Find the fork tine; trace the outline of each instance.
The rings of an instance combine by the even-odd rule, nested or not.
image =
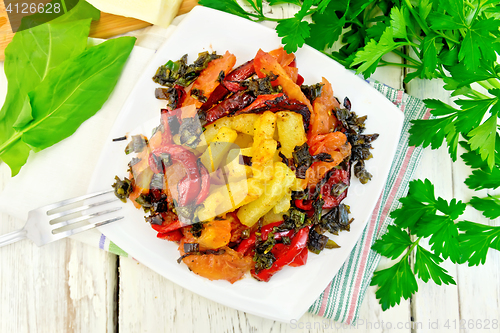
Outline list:
[[[106,214],[120,210],[123,207],[116,207],[111,209],[110,209],[93,213],[62,221],[52,224],[53,232],[57,229],[74,223],[83,221],[88,219]]]
[[[58,233],[53,235],[54,240],[58,240],[63,238],[68,237],[77,233],[92,229],[96,227],[102,226],[110,223],[125,218],[122,216],[118,217],[117,217],[102,221],[98,222],[95,222],[84,226]]]
[[[50,215],[50,211],[56,208],[58,208],[71,204],[87,199],[88,199],[102,195],[113,192],[115,190],[105,190],[103,191],[89,194],[78,197],[73,198],[60,201],[40,208],[41,209],[46,209]]]
[[[48,213],[49,217],[53,220],[58,218],[72,214],[92,208],[119,200],[118,198],[115,198],[107,200],[96,203],[89,204],[84,206],[81,206],[58,213],[50,214]]]

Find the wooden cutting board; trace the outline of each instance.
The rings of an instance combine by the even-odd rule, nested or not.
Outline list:
[[[128,32],[146,27],[151,25],[151,23],[132,18],[114,15],[102,12],[101,14],[100,20],[91,24],[90,37],[103,38],[108,38]],[[4,50],[13,38],[14,34],[11,30],[7,15],[5,8],[4,1],[0,1],[0,61],[4,61]],[[177,15],[185,14],[190,11],[193,7],[197,5],[198,0],[183,0]]]

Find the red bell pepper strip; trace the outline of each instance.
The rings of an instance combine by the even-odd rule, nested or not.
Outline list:
[[[236,250],[237,252],[244,253],[254,245],[256,241],[256,233],[257,232],[253,231],[249,238],[243,240],[238,246]],[[263,240],[267,240],[268,233],[276,226],[276,227],[280,225],[283,221],[279,221],[277,222],[271,223],[264,226],[260,229],[261,236]]]
[[[169,120],[168,122],[169,117],[175,116],[175,113],[173,112],[168,108],[166,109],[161,109],[161,117],[160,121],[163,126],[162,137],[162,141],[161,145],[165,145],[173,143],[172,142],[172,136],[171,131],[169,125]]]
[[[276,258],[280,257],[281,255],[289,250],[290,245],[286,245],[282,243],[277,243],[279,244],[275,244],[271,250],[271,252],[275,257]]]
[[[309,249],[308,251],[307,247],[303,249],[302,250],[294,259],[288,266],[294,267],[298,267],[306,264],[308,257]]]
[[[152,228],[156,231],[160,233],[167,233],[181,228],[185,226],[181,221],[177,220],[173,221],[169,221],[171,222],[164,221],[162,225],[152,224],[151,225]]]
[[[157,234],[157,238],[164,239],[170,241],[178,242],[179,241],[182,239],[183,235],[179,228],[177,229],[172,231],[163,233],[164,232],[160,232]]]
[[[255,233],[252,233],[249,237],[241,241],[237,248],[236,249],[237,252],[244,254],[254,245],[256,241],[256,237]]]
[[[312,205],[312,201],[310,200],[296,199],[295,202],[295,206],[300,209],[307,211],[313,209]]]
[[[253,231],[249,238],[245,239],[240,243],[236,249],[236,251],[244,254],[251,248],[255,245],[256,239],[256,233],[257,232]],[[273,231],[273,228],[281,225],[284,221],[273,222],[262,227],[260,231],[262,240],[267,240],[269,232]],[[274,233],[274,239],[279,240],[283,237],[290,237],[296,232],[292,229]]]
[[[263,112],[270,109],[271,107],[275,106],[280,102],[287,98],[282,92],[277,94],[266,94],[260,95],[247,107],[236,112],[236,115],[247,113],[258,113]]]
[[[206,102],[201,105],[200,110],[205,111],[209,110],[213,105],[217,103],[230,93],[230,91],[221,84],[219,84],[209,97]]]
[[[259,95],[255,101],[251,104],[245,108],[236,112],[235,115],[246,113],[261,113],[268,110],[274,112],[285,110],[288,110],[300,114],[303,118],[304,128],[307,133],[311,115],[310,109],[306,105],[301,102],[297,100],[290,99],[282,93],[277,94]]]
[[[250,93],[246,92],[238,92],[216,105],[206,112],[206,118],[207,123],[211,123],[220,118],[230,115],[239,110],[243,109],[253,102],[256,99]]]
[[[235,92],[247,89],[241,86],[240,82],[250,77],[255,74],[255,70],[252,59],[232,71],[225,77],[222,83],[217,86],[208,99],[200,108],[203,111],[207,111],[214,105],[223,99],[227,95],[231,92]]]
[[[235,69],[225,77],[222,83],[225,87],[227,89],[232,92],[236,92],[241,90],[245,90],[247,87],[241,87],[240,82],[252,76],[255,72],[254,63],[253,59],[248,61]]]
[[[258,272],[252,271],[252,276],[261,281],[268,282],[273,275],[279,271],[285,266],[289,264],[301,253],[304,248],[307,248],[307,244],[309,232],[311,226],[306,226],[298,231],[292,239],[289,249],[285,252],[278,258],[275,261],[271,267],[267,269],[264,269]]]
[[[308,256],[308,252],[309,252],[307,248],[304,248],[294,259],[288,266],[294,267],[298,267],[306,264]],[[279,244],[275,244],[271,251],[275,257],[276,258],[278,258],[288,251],[289,251],[290,245],[286,245],[282,243],[277,243]]]

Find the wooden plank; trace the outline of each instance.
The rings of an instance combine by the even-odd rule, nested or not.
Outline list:
[[[413,323],[410,314],[410,300],[402,300],[400,304],[385,311],[383,311],[375,294],[378,288],[377,286],[370,286],[367,291],[365,298],[361,307],[357,326],[360,332],[383,332],[387,331],[397,333],[408,333],[412,332]],[[388,268],[394,264],[392,260],[382,257],[377,270]]]
[[[389,332],[402,333],[411,333],[411,325],[409,313],[409,302],[403,302],[403,305],[383,312],[374,296],[375,288],[370,288],[365,301],[362,306],[358,323],[353,326],[340,323],[308,313],[303,316],[298,320],[287,323],[282,323],[273,321],[232,309],[201,297],[173,283],[132,259],[120,258],[119,315],[119,327],[121,333],[148,332],[204,332],[208,333],[231,332],[295,332],[299,331],[320,332],[333,329],[337,332],[361,332],[365,333],[382,332],[381,327],[393,327]],[[401,328],[397,329],[398,322]]]
[[[416,332],[428,332],[430,328],[435,329],[444,330],[445,318],[451,320],[459,319],[458,289],[456,285],[438,286],[432,281],[425,283],[417,278],[419,288],[418,292],[412,297],[412,315],[415,321],[423,323],[423,327],[416,330]],[[423,180],[427,178],[434,184],[436,196],[440,196],[447,199],[452,199],[454,195],[453,188],[453,181],[451,161],[445,147],[443,147],[438,150],[432,150],[428,148],[424,150],[420,164],[416,171],[414,178]],[[440,99],[446,102],[450,102],[450,95],[443,88],[443,83],[438,80],[426,80],[414,79],[407,86],[408,93],[415,97],[422,99],[427,98],[435,98]],[[455,279],[457,279],[456,266],[448,260],[442,264]],[[418,243],[428,250],[430,248],[427,243],[422,241]],[[451,330],[448,332],[458,332],[458,330]],[[429,304],[435,304],[435,306],[429,306]]]
[[[40,248],[26,240],[0,248],[0,292],[2,299],[0,306],[0,332],[84,332],[113,332],[115,326],[114,301],[116,281],[116,256],[75,241],[65,240],[50,244]],[[0,235],[21,228],[24,222],[0,213]],[[10,172],[6,164],[0,164],[0,192],[10,176]]]
[[[459,292],[460,318],[455,322],[451,320],[449,323],[451,327],[457,327],[461,332],[468,333],[480,332],[482,330],[490,330],[494,332],[500,332],[500,251],[489,249],[485,265],[470,267],[466,265],[457,265],[457,273],[459,278],[458,285]],[[474,196],[483,197],[489,194],[500,194],[499,190],[494,191],[488,190],[474,191],[470,189],[464,184],[464,180],[470,175],[471,169],[459,158],[457,162],[453,164],[453,175],[454,173],[453,185],[456,191],[456,198],[464,202],[468,202]],[[500,226],[500,219],[492,220],[487,219],[478,211],[469,206],[461,219],[494,226]],[[460,147],[458,152],[459,156],[466,151]]]

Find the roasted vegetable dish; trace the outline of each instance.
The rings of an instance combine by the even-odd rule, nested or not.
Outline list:
[[[154,129],[151,136],[131,135],[125,152],[133,155],[129,164],[129,176],[123,180],[116,176],[115,193],[122,200],[130,199],[137,208],[141,208],[149,215],[144,218],[158,234],[158,238],[176,242],[180,252],[179,263],[184,262],[192,272],[212,280],[222,279],[234,283],[249,273],[259,281],[267,281],[285,266],[300,266],[306,263],[309,251],[316,254],[339,246],[326,235],[350,229],[349,207],[341,202],[347,195],[352,172],[363,183],[369,182],[371,175],[365,168],[365,160],[371,158],[371,142],[377,138],[377,134],[363,135],[366,117],[358,117],[351,109],[351,102],[346,98],[341,104],[335,96],[330,82],[325,78],[313,85],[306,85],[296,66],[295,56],[280,48],[267,52],[259,50],[254,58],[233,69],[238,59],[227,51],[222,55],[203,51],[192,65],[187,63],[187,55],[176,61],[169,61],[158,69],[152,80],[160,85],[154,93],[156,98],[165,100],[165,108],[161,109],[159,126]]]

